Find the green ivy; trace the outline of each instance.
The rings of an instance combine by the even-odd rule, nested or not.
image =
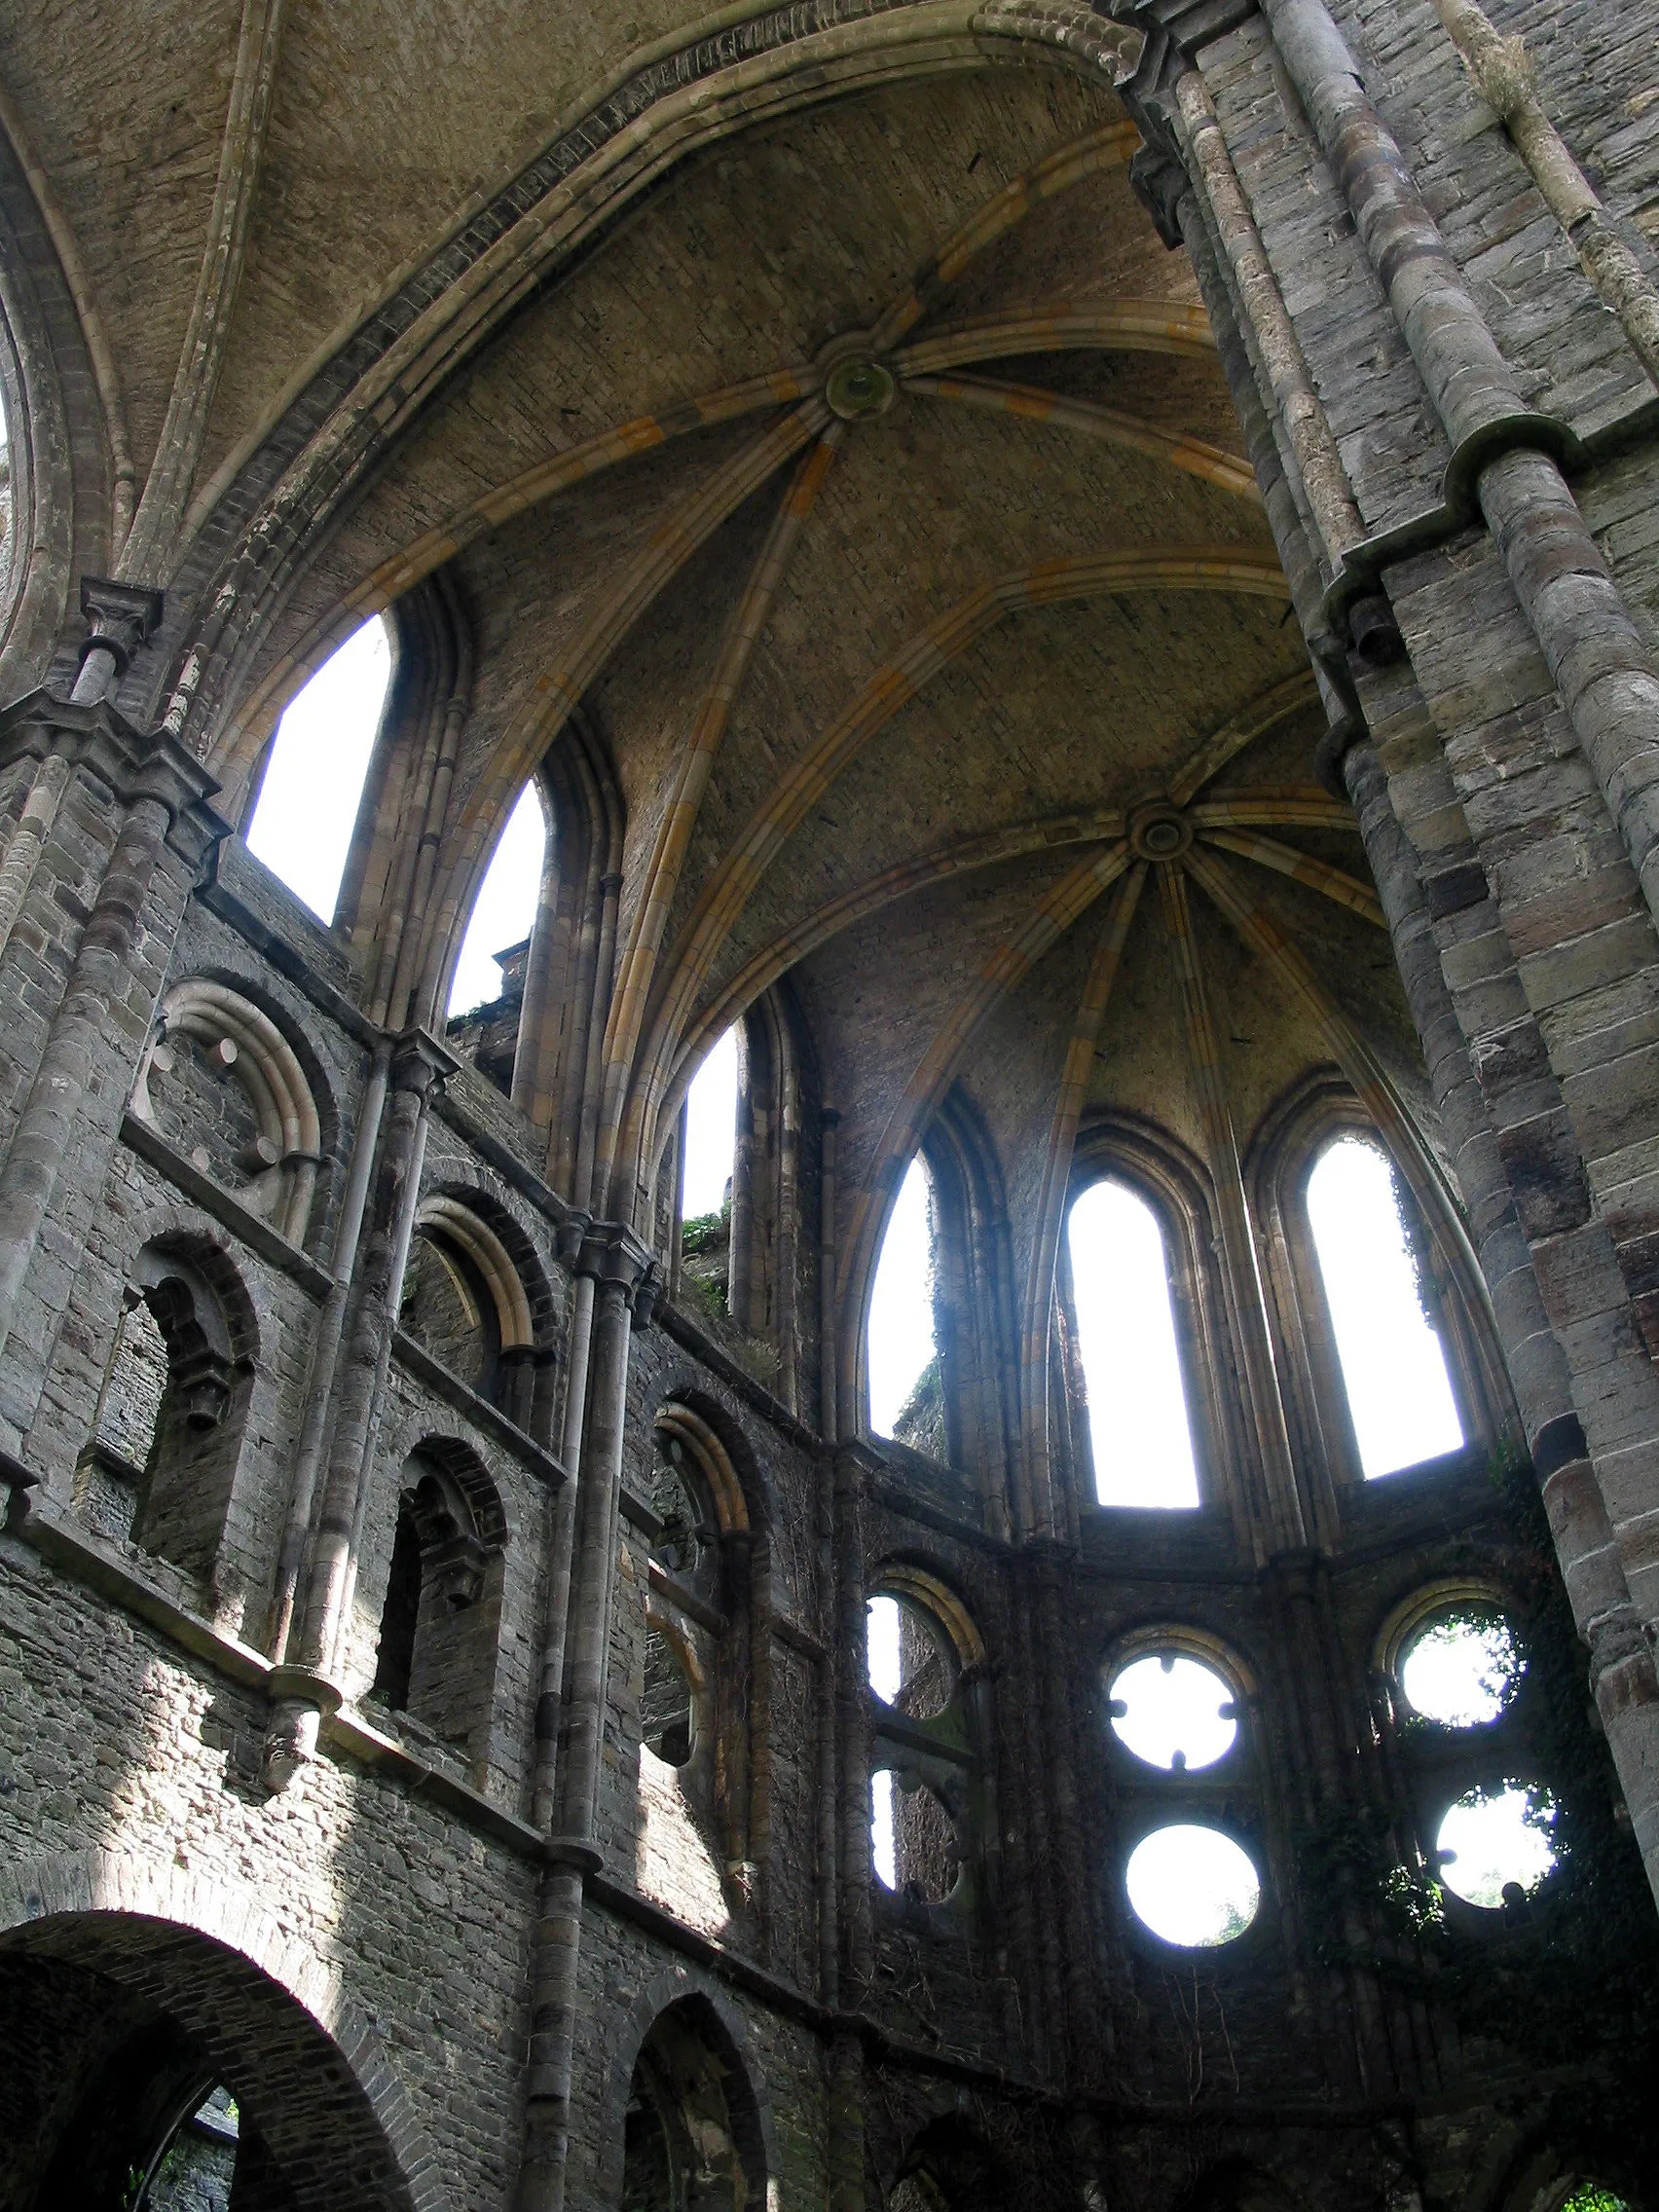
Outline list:
[[[1309,1936],[1317,1955],[1331,1967],[1363,1969],[1382,1983],[1451,2010],[1464,2036],[1496,2045],[1522,2062],[1530,2080],[1560,2076],[1555,2087],[1517,2098],[1517,2107],[1560,2154],[1636,2192],[1659,2169],[1659,1921],[1589,1699],[1586,1654],[1566,1598],[1541,1499],[1530,1463],[1505,1454],[1491,1474],[1506,1531],[1500,1576],[1518,1601],[1511,1623],[1524,1664],[1512,1702],[1536,1778],[1554,1800],[1555,1871],[1526,1905],[1475,1930],[1447,1915],[1442,1892],[1426,1873],[1402,1863],[1388,1813],[1372,1810],[1332,1814],[1297,1839]],[[1562,2212],[1631,2212],[1623,2200],[1603,2188],[1574,2196]],[[1447,1737],[1440,1725],[1420,1722],[1402,1733]],[[1470,1621],[1492,1615],[1471,1606]]]
[[[721,1210],[684,1219],[681,1226],[681,1249],[684,1257],[697,1257],[726,1241],[729,1235],[730,1224],[729,1209],[722,1206]]]

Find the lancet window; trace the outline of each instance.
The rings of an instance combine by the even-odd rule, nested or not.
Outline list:
[[[246,845],[325,923],[333,922],[392,671],[391,642],[386,623],[378,615],[363,625],[325,661],[287,707],[261,762],[245,817]]]
[[[1069,1213],[1066,1255],[1077,1348],[1085,1384],[1095,1495],[1101,1505],[1175,1508],[1196,1506],[1201,1501],[1186,1375],[1172,1286],[1167,1234],[1152,1204],[1126,1182],[1108,1178],[1091,1183],[1074,1199]]]
[[[505,1526],[498,1495],[465,1448],[438,1443],[411,1453],[402,1468],[370,1696],[468,1757],[474,1770],[481,1770],[487,1758],[499,1630]]]

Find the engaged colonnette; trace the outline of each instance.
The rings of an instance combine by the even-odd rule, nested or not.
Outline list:
[[[637,2212],[1638,2212],[1658,2202],[1659,1677],[1659,0],[822,0],[722,9],[280,0],[66,0],[0,23],[0,2210]]]

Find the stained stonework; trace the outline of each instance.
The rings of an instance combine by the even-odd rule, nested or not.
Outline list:
[[[0,33],[0,2206],[833,2212],[1558,2212],[1583,2184],[1650,2206],[1659,1825],[1658,397],[1659,0],[835,0],[723,11],[274,5],[117,11],[79,0]],[[1326,1147],[1360,1134],[1389,1160],[1421,1325],[1444,1359],[1459,1448],[1370,1481],[1307,1195]],[[1092,1357],[1068,1207],[1101,1179],[1142,1198],[1161,1235],[1198,1504],[1101,1504],[1094,1452],[1116,1415]],[[350,852],[325,927],[245,845],[282,709],[370,613],[386,620],[393,666],[358,801],[317,778]],[[869,1419],[870,1291],[899,1185],[919,1158],[929,1185],[931,1358],[890,1439]],[[491,1004],[447,1019],[456,957],[499,830],[533,780],[550,824],[535,918]],[[1211,1943],[1157,1936],[1129,1873],[1198,1827],[1244,1853],[1256,1884]],[[1499,1616],[1525,1664],[1487,1720],[1437,1722],[1406,1694],[1414,1637]],[[1550,1834],[1554,1871],[1477,1903],[1440,1827],[1456,1802],[1516,1786]],[[1118,1727],[1127,1668],[1207,1668],[1233,1733],[1213,1757],[1139,1755]],[[683,1110],[706,1054],[735,1028],[740,1088],[727,1203],[682,1239]],[[899,1687],[870,1660],[892,1607]],[[1458,49],[1499,56],[1484,97]]]

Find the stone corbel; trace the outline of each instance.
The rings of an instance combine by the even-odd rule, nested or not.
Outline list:
[[[459,1530],[432,1549],[429,1564],[434,1589],[451,1611],[460,1611],[476,1604],[482,1596],[490,1554],[485,1544],[470,1530]]]
[[[660,1289],[657,1259],[633,1231],[618,1222],[589,1221],[583,1231],[581,1243],[571,1264],[575,1274],[592,1276],[598,1288],[613,1282],[623,1287],[637,1327],[647,1328]]]
[[[1174,83],[1191,66],[1197,50],[1233,29],[1256,11],[1256,0],[1108,0],[1102,12],[1143,33],[1140,61],[1115,88],[1145,141],[1129,164],[1129,184],[1149,212],[1163,243],[1172,250],[1185,244],[1178,209],[1190,182],[1175,122]]]
[[[273,1795],[283,1790],[301,1769],[314,1758],[322,1718],[339,1711],[344,1697],[338,1685],[306,1668],[283,1665],[274,1668],[268,1678],[270,1710],[260,1762],[260,1782]]]
[[[194,1430],[203,1431],[220,1425],[228,1407],[235,1375],[234,1364],[225,1354],[208,1345],[178,1359],[169,1380],[183,1400],[187,1424]]]
[[[393,1043],[389,1079],[394,1089],[412,1091],[423,1097],[428,1096],[460,1069],[461,1062],[441,1042],[424,1029],[413,1027],[400,1034]]]

